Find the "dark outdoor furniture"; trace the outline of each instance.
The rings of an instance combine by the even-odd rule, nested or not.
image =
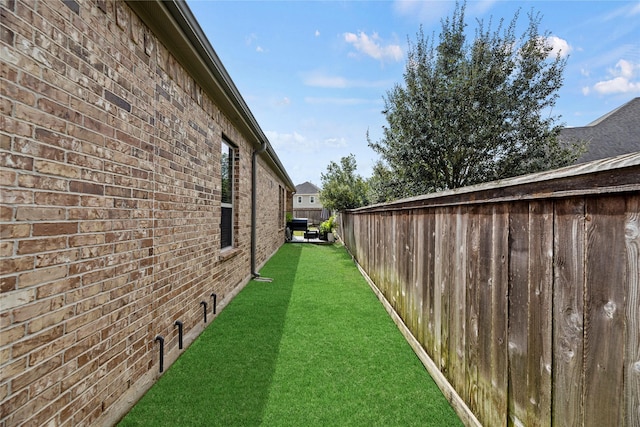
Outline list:
[[[291,241],[294,231],[304,231],[304,238],[308,239],[311,238],[318,238],[319,234],[317,230],[309,230],[308,226],[308,222],[307,218],[293,218],[292,220],[287,222],[287,229],[286,233],[287,237],[287,241]]]

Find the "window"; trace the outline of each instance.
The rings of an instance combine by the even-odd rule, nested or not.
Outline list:
[[[302,196],[298,196],[297,198],[297,202],[298,204],[302,204]]]
[[[310,196],[310,202],[311,204],[315,203],[315,198],[314,196]]]
[[[284,194],[284,188],[281,186],[279,186],[279,223],[280,227],[284,227],[285,225],[284,199],[285,197]]]
[[[234,163],[234,148],[225,141],[221,142],[221,226],[221,248],[229,247],[233,245],[233,193],[234,171],[233,165]]]

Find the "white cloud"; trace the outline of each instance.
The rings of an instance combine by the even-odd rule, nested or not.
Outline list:
[[[592,90],[600,94],[634,93],[640,91],[640,64],[635,64],[621,58],[616,64],[615,68],[609,70],[610,78],[606,80],[599,81],[590,88],[583,88],[583,94],[588,95]]]
[[[399,61],[403,59],[403,53],[401,47],[397,44],[392,44],[382,45],[382,41],[378,34],[374,32],[370,37],[364,32],[359,32],[358,34],[350,33],[344,33],[344,40],[354,46],[356,50],[378,60],[382,61],[386,60]]]
[[[329,147],[336,148],[338,148],[347,147],[348,145],[346,138],[342,137],[339,138],[335,137],[331,137],[333,138],[329,138],[325,139],[324,144]]]
[[[315,34],[316,37],[320,36],[320,34],[319,30],[316,30],[314,34]]]
[[[351,80],[341,76],[337,76],[327,75],[321,71],[316,71],[305,74],[303,77],[303,83],[308,86],[326,88],[335,88],[339,89],[360,87],[358,88],[387,88],[393,85],[394,81],[380,80],[376,81],[358,80]]]
[[[348,86],[348,82],[346,78],[338,76],[330,76],[320,73],[311,73],[304,77],[303,81],[305,85],[314,87],[331,88],[345,88]]]
[[[256,52],[263,53],[264,51],[264,50],[261,46],[257,46],[256,48]]]
[[[281,149],[286,150],[287,148],[296,150],[305,149],[305,151],[309,149],[311,145],[307,138],[295,131],[292,133],[281,133],[274,131],[265,131],[265,134],[275,149]]]
[[[329,97],[305,97],[304,100],[307,104],[320,105],[324,104],[333,105],[360,105],[365,104],[378,103],[377,99],[374,101],[369,99],[359,98],[351,98]]]
[[[567,41],[556,36],[551,36],[546,39],[547,44],[553,49],[549,53],[549,57],[555,58],[559,52],[561,57],[565,57],[573,50]]]

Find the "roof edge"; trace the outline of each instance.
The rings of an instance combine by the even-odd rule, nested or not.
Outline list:
[[[265,153],[281,178],[291,191],[295,191],[295,186],[260,126],[213,48],[186,2],[174,0],[160,1],[162,0],[145,1],[127,0],[127,4],[154,33],[157,38],[162,42],[212,99],[221,104],[220,107],[229,115],[229,119],[238,126],[243,133],[249,136],[249,141],[257,149],[266,144]]]

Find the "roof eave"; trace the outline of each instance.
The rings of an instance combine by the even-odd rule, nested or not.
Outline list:
[[[229,118],[257,149],[266,144],[265,152],[269,162],[275,168],[277,173],[291,191],[295,191],[295,186],[267,138],[217,55],[205,35],[186,2],[173,0],[163,1],[143,1],[127,0],[127,3],[191,75],[201,87],[218,105]]]

